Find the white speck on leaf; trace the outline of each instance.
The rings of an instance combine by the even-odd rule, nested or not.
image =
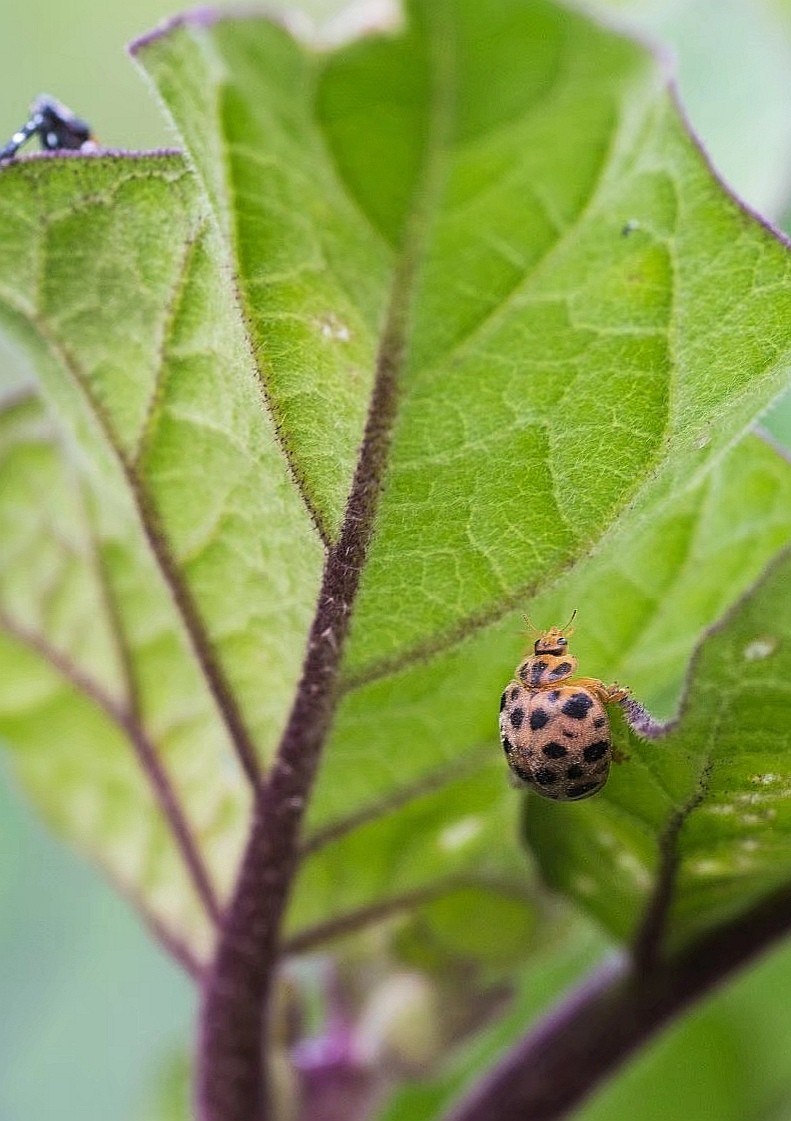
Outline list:
[[[482,819],[477,816],[468,816],[453,823],[442,830],[439,836],[439,847],[446,852],[455,852],[467,845],[479,835],[483,827]]]
[[[351,337],[351,333],[347,325],[340,320],[333,314],[330,314],[319,320],[319,329],[321,334],[324,338],[331,339],[343,342],[348,342]]]
[[[714,804],[709,804],[704,807],[705,811],[711,814],[721,816],[733,815],[736,811],[736,806],[731,803],[712,803]]]
[[[743,654],[744,659],[748,661],[762,660],[774,654],[778,647],[779,643],[777,639],[771,636],[762,636],[750,642],[744,649]]]
[[[617,865],[632,878],[636,885],[646,889],[651,886],[651,877],[647,870],[633,854],[626,849],[618,853],[616,860]]]

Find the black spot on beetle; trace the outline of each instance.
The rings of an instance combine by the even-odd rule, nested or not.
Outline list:
[[[524,783],[531,784],[533,780],[532,776],[528,771],[516,764],[512,764],[512,769],[514,772]]]
[[[556,771],[547,767],[542,767],[535,772],[535,781],[542,785],[551,785],[558,781],[558,775]]]
[[[550,718],[548,713],[543,708],[535,708],[531,711],[529,720],[530,728],[535,731],[544,727],[548,722]]]
[[[572,667],[571,663],[563,661],[550,672],[549,677],[554,680],[568,675],[571,671],[573,667]]]
[[[520,687],[517,686],[512,689],[511,694],[511,700],[514,701],[520,697],[522,691]]]
[[[579,692],[572,695],[563,705],[561,710],[563,714],[575,719],[584,719],[594,703],[592,698],[586,693]]]
[[[557,701],[560,695],[560,690],[554,689],[547,694],[549,700],[553,702]]]
[[[577,785],[570,788],[567,792],[567,799],[578,799],[587,795],[600,788],[601,784],[598,782],[591,782]]]
[[[582,778],[585,774],[585,770],[580,764],[573,764],[566,770],[566,775],[568,779],[575,780]]]
[[[500,700],[499,711],[502,712],[505,706],[507,698],[507,690],[501,696]]]
[[[540,683],[544,673],[548,667],[548,662],[537,660],[532,662],[529,676],[530,684],[536,686]]]
[[[598,716],[593,721],[593,726],[598,729],[606,725],[607,721],[606,717],[602,716]]]
[[[607,752],[610,746],[608,741],[607,740],[597,741],[585,747],[583,751],[583,757],[588,762],[594,762],[602,758]]]
[[[510,755],[513,750],[513,745],[506,735],[503,734],[501,737],[502,746],[506,755]]]
[[[521,707],[515,707],[510,714],[510,722],[513,727],[518,730],[522,725],[524,718],[524,709]]]
[[[543,746],[542,750],[544,755],[550,758],[557,759],[562,758],[567,755],[567,748],[562,744],[552,741]]]

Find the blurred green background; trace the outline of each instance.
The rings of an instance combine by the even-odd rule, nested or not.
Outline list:
[[[0,1121],[143,1121],[157,1083],[190,1038],[195,1003],[191,986],[150,939],[131,910],[93,871],[44,832],[0,770]],[[791,0],[602,0],[596,6],[607,18],[659,41],[674,55],[685,109],[720,172],[747,202],[785,228],[791,227]],[[584,1108],[584,1118],[679,1121],[791,1121],[791,950],[788,946],[771,955],[659,1041]],[[0,143],[22,123],[31,97],[49,91],[89,120],[107,147],[151,148],[171,142],[157,106],[124,51],[124,44],[175,12],[166,0],[72,0],[69,6],[50,0],[0,6]],[[766,419],[773,432],[791,447],[791,401],[786,397]],[[319,17],[339,10],[339,0],[310,0],[301,6]],[[0,348],[3,381],[14,378],[14,356]]]

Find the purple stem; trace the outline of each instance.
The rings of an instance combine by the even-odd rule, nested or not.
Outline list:
[[[666,1023],[791,929],[791,887],[784,887],[735,920],[702,937],[669,960],[656,964],[649,973],[636,974],[628,959],[622,959],[599,970],[541,1021],[484,1079],[476,1084],[445,1116],[446,1121],[557,1121],[579,1105],[591,1091]]]
[[[412,302],[432,208],[441,183],[442,165],[450,123],[452,51],[439,17],[432,8],[426,11],[434,25],[431,40],[434,85],[421,171],[415,182],[411,208],[394,268],[389,304],[381,335],[367,423],[339,537],[329,549],[299,686],[273,767],[255,795],[251,831],[212,966],[205,979],[199,1029],[196,1090],[199,1121],[268,1121],[271,1115],[265,1057],[268,1052],[268,1009],[279,952],[280,928],[293,877],[300,860],[299,835],[304,812],[340,696],[339,676],[343,651],[372,532],[387,463],[396,411],[400,376],[405,357]]]
[[[299,832],[304,810],[338,700],[337,679],[339,666],[371,534],[389,448],[392,425],[396,413],[397,380],[403,357],[409,294],[415,263],[411,256],[404,261],[395,280],[393,298],[378,357],[376,377],[366,429],[340,536],[329,550],[299,687],[273,768],[255,798],[251,832],[214,961],[205,985],[199,1037],[197,1097],[201,1121],[255,1121],[268,1116],[266,1079],[261,1057],[265,1052],[265,1016],[278,949],[279,929],[293,876],[299,861]]]

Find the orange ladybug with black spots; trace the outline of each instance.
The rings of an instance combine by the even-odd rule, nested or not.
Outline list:
[[[519,782],[544,797],[560,801],[578,801],[596,794],[606,784],[612,760],[621,761],[622,757],[612,746],[607,704],[619,702],[628,696],[628,691],[615,684],[608,686],[596,678],[574,677],[578,660],[567,651],[573,616],[565,628],[554,627],[542,633],[534,643],[534,652],[518,665],[516,675],[503,692],[500,705],[500,736],[509,766]]]

